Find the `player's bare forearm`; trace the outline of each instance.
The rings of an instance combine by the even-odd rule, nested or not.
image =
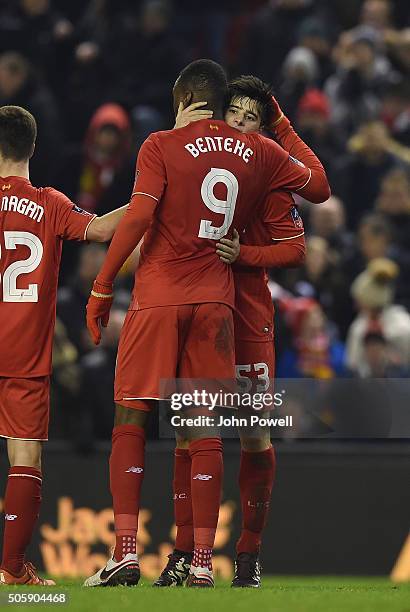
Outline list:
[[[119,223],[128,207],[128,204],[108,213],[100,217],[96,217],[89,225],[86,238],[90,241],[101,242],[107,242],[111,239]]]
[[[97,277],[100,282],[109,283],[113,283],[120,269],[139,243],[151,222],[156,203],[153,199],[142,195],[137,195],[132,198],[131,202],[119,224],[115,232],[109,248],[103,265]]]
[[[271,245],[264,246],[242,245],[240,251],[237,263],[253,267],[280,268],[297,267],[303,264],[305,257],[305,241],[303,235],[293,239],[284,241],[279,241]]]

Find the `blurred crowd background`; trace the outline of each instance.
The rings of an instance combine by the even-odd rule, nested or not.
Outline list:
[[[38,120],[39,137],[30,172],[33,185],[55,185],[85,209],[101,215],[129,201],[138,147],[150,132],[173,126],[171,90],[179,70],[191,60],[207,56],[224,64],[230,77],[252,73],[271,83],[281,106],[302,138],[315,150],[326,168],[334,195],[322,206],[309,206],[298,200],[306,231],[307,251],[305,265],[295,270],[270,271],[270,285],[276,309],[277,376],[318,378],[408,378],[410,367],[410,0],[208,0],[203,3],[181,0],[0,0],[0,105],[15,104],[29,109]],[[112,389],[117,342],[133,282],[132,263],[122,271],[117,298],[102,346],[92,349],[85,329],[84,309],[92,282],[106,253],[104,245],[65,245],[58,302],[54,358],[53,393],[54,400],[53,437],[68,437],[85,450],[96,440],[109,439],[112,425]]]

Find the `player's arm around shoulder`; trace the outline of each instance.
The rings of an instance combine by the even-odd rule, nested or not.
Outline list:
[[[260,213],[257,225],[262,232],[261,238],[254,237],[254,243],[241,245],[237,263],[252,267],[275,268],[293,268],[304,264],[305,254],[304,225],[291,195],[285,192],[276,192],[266,199]]]
[[[260,246],[258,245],[242,245],[237,263],[251,267],[274,268],[292,268],[301,266],[304,262],[305,258],[305,243],[304,236],[301,234],[293,237],[277,239],[272,236],[272,244]]]
[[[86,240],[97,242],[106,242],[111,240],[118,225],[129,205],[127,204],[100,217],[95,217],[90,223],[86,232]]]
[[[80,241],[87,240],[97,242],[105,242],[111,239],[117,226],[127,209],[128,205],[126,205],[100,217],[83,209],[70,200],[65,194],[51,187],[48,187],[43,190],[43,196],[48,214],[49,221],[55,235],[67,240],[76,240]]]

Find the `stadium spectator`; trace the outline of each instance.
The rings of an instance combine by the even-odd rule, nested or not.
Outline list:
[[[282,106],[287,109],[287,114],[292,123],[296,118],[296,112],[301,99],[308,89],[312,87],[317,83],[319,76],[319,66],[315,54],[310,49],[302,47],[294,47],[286,57],[283,64],[283,79],[279,90],[279,94]]]
[[[81,142],[91,117],[95,111],[102,103],[114,100],[119,101],[116,97],[116,89],[121,71],[125,70],[127,66],[122,66],[118,58],[118,50],[127,28],[131,27],[133,20],[127,0],[90,0],[83,9],[83,13],[77,25],[74,35],[75,44],[66,80],[62,103],[66,124],[66,134],[69,142]]]
[[[50,437],[57,439],[67,438],[72,439],[74,433],[73,422],[73,406],[75,406],[81,382],[81,374],[78,362],[78,352],[72,342],[68,339],[66,330],[61,320],[57,318],[56,323],[53,344],[53,354],[52,359],[53,369],[51,378],[50,399],[51,409],[53,412],[53,417],[50,424]]]
[[[389,0],[365,0],[362,5],[358,28],[365,26],[370,28],[380,35],[382,40],[385,32],[392,28],[392,2]]]
[[[360,265],[361,268],[367,263],[374,259],[382,257],[388,257],[391,252],[392,238],[392,228],[384,217],[376,213],[372,213],[363,218],[357,232],[359,252],[362,258]]]
[[[394,139],[405,146],[410,147],[410,83],[404,79],[389,87],[383,94],[381,116],[383,120],[391,132]]]
[[[169,94],[177,74],[186,61],[187,53],[183,40],[175,34],[173,27],[171,5],[168,0],[148,0],[143,3],[138,20],[133,21],[130,27],[125,30],[121,39],[117,41],[117,51],[114,65],[117,81],[115,93],[116,99],[135,112],[137,128],[142,129],[141,122],[149,121],[150,132],[167,128],[173,121],[172,103]],[[111,48],[107,46],[106,53],[111,55]],[[143,138],[147,137],[148,133],[143,133]]]
[[[36,118],[38,129],[38,137],[36,143],[36,154],[33,158],[30,168],[33,184],[52,184],[61,148],[61,137],[59,111],[52,92],[38,80],[29,62],[19,53],[10,51],[3,53],[0,57],[0,106],[9,105],[22,106],[31,112]]]
[[[410,252],[409,238],[410,232],[410,177],[408,172],[402,168],[397,168],[390,171],[384,178],[381,184],[380,191],[375,204],[376,210],[387,217],[394,230],[394,241],[402,250],[406,250]]]
[[[300,26],[298,32],[298,45],[311,50],[315,55],[319,69],[318,84],[322,87],[325,81],[334,71],[334,66],[331,51],[331,37],[333,32],[325,22],[315,17],[310,17],[303,21]]]
[[[280,68],[290,50],[297,44],[297,28],[307,17],[314,13],[314,3],[310,0],[268,0],[265,4],[254,16],[244,37],[244,46],[242,58],[240,65],[240,71],[245,74],[255,73],[263,80],[272,83],[276,88],[280,82]],[[289,117],[289,108],[283,104],[286,109]]]
[[[309,235],[318,236],[326,240],[331,249],[335,250],[341,257],[343,262],[351,251],[354,241],[353,234],[346,229],[346,214],[343,202],[335,196],[331,196],[328,201],[324,203],[319,207],[310,207],[308,211],[309,213]]]
[[[400,267],[400,275],[397,285],[396,298],[409,309],[410,305],[410,247],[409,243],[410,223],[410,182],[409,173],[403,168],[397,168],[389,172],[382,181],[380,192],[376,201],[375,206],[377,212],[381,213],[388,222],[392,229],[392,241],[391,254]]]
[[[380,98],[385,87],[392,83],[395,77],[388,59],[377,50],[378,37],[371,28],[361,28],[351,33],[342,33],[335,51],[337,70],[325,84],[325,90],[330,100],[332,112],[332,121],[346,136],[370,117],[375,117],[380,110]]]
[[[344,371],[344,346],[340,341],[333,338],[325,315],[319,303],[311,298],[294,298],[281,303],[285,311],[285,316],[292,333],[292,346],[285,350],[278,362],[276,374],[278,378],[296,378],[303,377],[327,379],[342,375]]]
[[[82,383],[77,398],[75,416],[76,423],[74,436],[77,446],[84,451],[89,451],[93,449],[95,440],[110,440],[112,432],[114,413],[113,386],[118,343],[122,326],[124,322],[126,311],[113,307],[107,329],[101,344],[97,349],[83,356],[79,363],[79,367]]]
[[[132,133],[130,120],[128,115],[122,107],[116,104],[104,104],[96,110],[90,122],[82,147],[74,145],[68,148],[64,156],[60,176],[59,188],[82,208],[88,211],[103,214],[117,207],[117,203],[126,204],[130,197],[133,181],[135,165],[135,156],[131,153]]]
[[[72,47],[73,24],[61,13],[56,11],[50,0],[15,0],[2,16],[0,23],[0,52],[13,51],[21,53],[25,58],[30,60],[34,66],[53,87],[58,87],[68,66],[68,62]]]
[[[373,331],[369,330],[363,338],[363,362],[360,363],[358,370],[354,370],[353,373],[363,378],[395,378],[408,377],[410,374],[409,368],[404,366],[397,357],[396,351],[392,350],[383,334],[378,330]]]
[[[77,270],[68,284],[59,288],[57,299],[57,312],[59,318],[66,328],[67,336],[78,352],[80,356],[87,352],[91,348],[85,324],[84,311],[90,292],[94,278],[105,258],[106,250],[104,246],[92,243],[83,247],[81,251]]]
[[[323,92],[315,88],[309,88],[300,99],[297,107],[296,116],[296,128],[301,137],[316,153],[320,159],[331,178],[335,158],[336,158],[344,153],[344,145],[336,130],[335,130],[330,121],[330,107],[328,98]]]
[[[408,247],[401,248],[399,243],[395,237],[395,226],[392,222],[392,217],[377,213],[373,213],[364,217],[359,227],[357,235],[357,249],[352,251],[351,257],[344,262],[344,267],[349,274],[351,280],[365,268],[368,263],[377,258],[382,257],[386,257],[392,259],[398,264],[400,272],[397,282],[397,294],[401,299],[408,294],[408,284],[409,264]],[[404,245],[406,245],[406,239],[404,235]]]
[[[397,278],[399,271],[398,266],[391,260],[384,258],[377,258],[372,260],[364,271],[354,281],[351,289],[352,295],[357,305],[359,312],[348,331],[346,360],[348,368],[360,374],[365,371],[364,347],[363,342],[364,338],[369,331],[378,331],[385,337],[396,356],[396,364],[407,368],[410,364],[410,316],[408,312],[403,306],[394,303],[394,282]]]
[[[348,224],[353,230],[364,213],[371,211],[379,191],[381,182],[386,173],[399,164],[399,159],[391,151],[391,143],[387,129],[381,121],[369,120],[362,124],[358,131],[349,143],[350,153],[336,165],[333,177],[333,193],[338,196],[345,202],[347,209]]]
[[[287,270],[285,275],[279,277],[279,282],[296,296],[317,300],[320,304],[332,324],[336,326],[343,338],[353,317],[352,304],[348,291],[349,285],[348,276],[341,266],[340,257],[336,250],[331,248],[327,240],[319,236],[310,235],[306,241],[306,253],[304,266],[294,270]]]
[[[408,76],[408,72],[410,65],[410,26],[402,30],[391,30],[386,34],[385,38],[386,52],[391,63],[394,68],[404,80]]]

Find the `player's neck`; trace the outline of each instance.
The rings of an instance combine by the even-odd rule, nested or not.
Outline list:
[[[223,110],[221,107],[214,105],[212,99],[207,99],[207,96],[199,95],[194,95],[190,103],[199,102],[207,102],[207,105],[203,107],[204,110],[208,110],[213,112],[212,119],[217,120],[224,120]]]
[[[209,109],[213,111],[213,116],[211,117],[215,120],[222,120],[225,118],[221,109],[210,106]],[[207,109],[209,108],[207,107],[206,107]]]
[[[5,159],[0,157],[0,176],[3,177],[15,176],[24,178],[29,179],[29,165],[28,161],[17,162],[10,160]]]

